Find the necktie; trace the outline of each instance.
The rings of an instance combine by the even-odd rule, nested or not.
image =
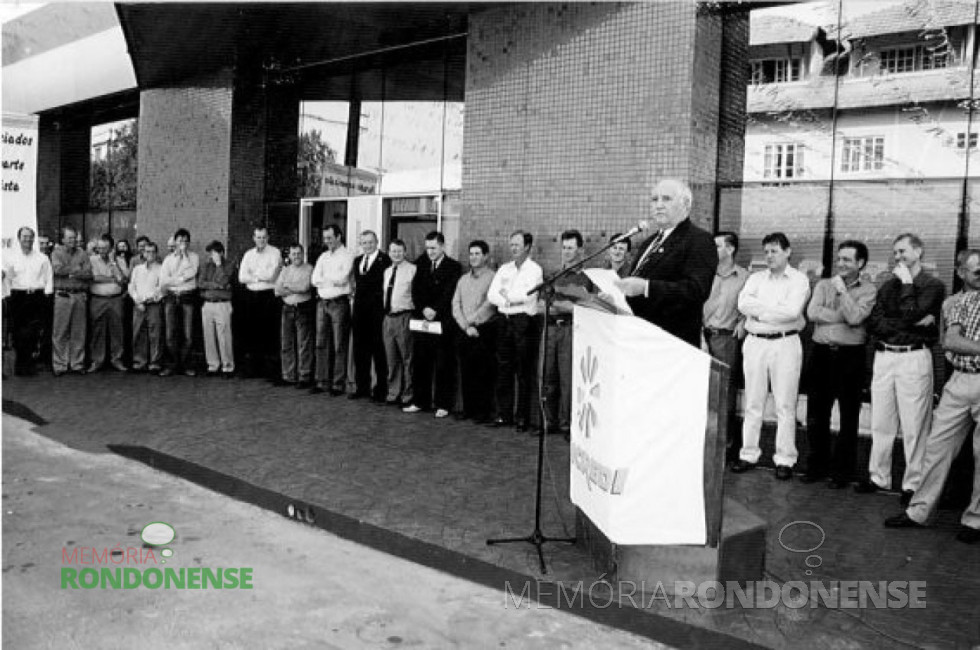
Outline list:
[[[384,314],[391,314],[391,306],[393,291],[397,270],[397,265],[391,267],[392,271],[385,293],[384,304]]]
[[[362,266],[362,275],[366,275],[367,271],[368,271],[369,261],[369,256],[365,254]]]
[[[659,230],[654,237],[651,243],[644,252],[644,253],[638,262],[631,275],[634,276],[639,276],[649,260],[652,253],[659,248],[663,241],[664,237],[664,230]]]

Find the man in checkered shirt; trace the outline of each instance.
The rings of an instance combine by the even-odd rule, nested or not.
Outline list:
[[[961,518],[962,527],[955,539],[969,544],[980,543],[980,249],[967,251],[965,262],[960,266],[959,273],[964,282],[964,291],[950,311],[947,331],[943,340],[946,355],[954,370],[944,389],[941,400],[934,413],[931,431],[926,441],[921,482],[904,514],[885,520],[886,527],[897,528],[919,527],[924,526],[936,508],[954,456],[972,427],[975,466],[973,490],[970,503]]]

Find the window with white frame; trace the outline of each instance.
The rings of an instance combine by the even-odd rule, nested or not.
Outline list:
[[[928,47],[921,45],[909,45],[882,49],[879,53],[879,69],[883,72],[898,74],[925,70],[942,69],[950,67],[953,54],[950,48]]]
[[[754,85],[769,83],[784,83],[801,81],[803,77],[803,70],[802,59],[798,57],[791,58],[756,60],[750,62],[751,70],[750,83]]]
[[[841,172],[848,173],[875,171],[883,169],[884,163],[884,137],[878,136],[868,136],[870,137],[844,138],[841,162]]]
[[[802,144],[792,143],[780,143],[765,146],[764,153],[763,178],[768,179],[793,179],[802,177],[804,173],[804,148]]]
[[[974,133],[958,132],[956,138],[956,145],[958,149],[977,149],[980,144],[980,134]]]

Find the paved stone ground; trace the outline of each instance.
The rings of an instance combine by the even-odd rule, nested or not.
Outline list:
[[[486,547],[486,538],[529,534],[533,523],[536,440],[530,436],[395,410],[361,401],[310,395],[288,388],[273,388],[260,380],[169,379],[106,373],[95,376],[40,377],[4,381],[4,398],[22,404],[49,421],[39,432],[83,450],[104,451],[107,444],[143,445],[321,507],[509,570],[540,577],[537,556],[529,544]],[[631,615],[664,617],[771,647],[960,647],[980,644],[980,548],[954,542],[957,512],[943,510],[933,530],[885,531],[882,519],[900,511],[894,494],[862,495],[815,485],[776,482],[769,471],[760,470],[739,476],[726,475],[726,493],[768,520],[767,571],[772,580],[916,580],[928,582],[926,609],[668,609],[660,603]],[[574,510],[567,498],[568,446],[554,436],[547,453],[542,527],[546,535],[565,536],[574,533]],[[551,580],[589,584],[599,578],[581,549],[556,544],[545,546]],[[778,543],[779,530],[794,520],[814,522],[826,532],[826,540],[812,553],[791,552]],[[812,546],[821,540],[814,526],[796,524],[782,539],[795,549]],[[805,576],[807,554],[821,565]]]

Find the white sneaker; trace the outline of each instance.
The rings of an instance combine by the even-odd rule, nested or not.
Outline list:
[[[410,406],[403,407],[402,411],[405,413],[416,413],[422,410],[421,408],[414,404],[408,405]]]
[[[449,416],[449,411],[445,409],[438,409],[435,413],[435,418],[444,418]]]

